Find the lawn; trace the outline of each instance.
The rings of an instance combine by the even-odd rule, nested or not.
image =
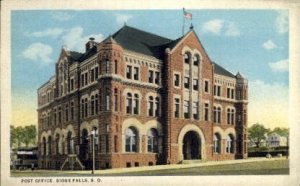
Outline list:
[[[284,160],[267,161],[263,161],[244,163],[233,164],[223,165],[214,165],[197,167],[176,169],[158,170],[154,170],[134,172],[113,173],[105,174],[96,174],[96,176],[166,176],[172,175],[176,176],[195,175],[268,175],[289,174],[289,160]],[[67,171],[17,171],[10,174],[14,177],[34,176],[32,177],[39,176],[41,177],[46,176],[91,176],[91,174],[84,174],[79,171],[74,173],[74,172],[71,173]]]
[[[110,174],[110,176],[153,176],[163,176],[172,175],[176,176],[185,175],[270,175],[285,174],[289,174],[289,165],[288,160],[279,160],[275,161],[266,161],[260,162],[242,163],[238,164],[220,165],[208,166],[189,168],[176,169],[162,170],[146,171],[138,172],[124,173],[120,173]]]

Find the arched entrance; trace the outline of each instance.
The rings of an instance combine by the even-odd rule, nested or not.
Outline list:
[[[184,135],[183,142],[183,146],[182,151],[183,149],[183,155],[185,160],[196,159],[201,159],[201,143],[199,135],[194,131],[189,131]]]
[[[83,129],[82,131],[81,138],[81,146],[80,144],[81,148],[80,155],[81,159],[86,160],[88,159],[89,148],[89,144],[88,133],[87,129]]]

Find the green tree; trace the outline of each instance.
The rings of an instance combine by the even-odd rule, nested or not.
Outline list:
[[[13,146],[16,142],[17,141],[16,136],[15,127],[11,125],[10,128],[10,147],[14,147]]]
[[[277,127],[273,129],[270,133],[276,133],[281,136],[284,137],[288,137],[289,135],[289,129],[287,128],[283,128]]]
[[[264,127],[266,126],[257,123],[253,125],[248,129],[248,136],[249,140],[253,142],[254,144],[255,142],[256,147],[259,148],[262,141],[266,139],[265,134],[269,132],[271,130]]]
[[[11,143],[12,147],[14,144],[18,147],[20,147],[23,141],[24,135],[24,128],[20,126],[16,127],[11,126],[11,138],[10,140],[12,144]]]
[[[24,126],[26,127],[18,126],[19,127],[10,126],[10,145],[13,146],[20,147],[24,143],[27,148],[29,144],[36,144],[36,139],[37,131],[35,125],[31,125],[29,126]]]
[[[30,143],[32,144],[36,144],[36,132],[37,134],[36,127],[33,125],[29,125],[31,126],[25,126],[23,130],[24,130],[24,132],[23,141],[22,141],[25,145],[27,148]]]

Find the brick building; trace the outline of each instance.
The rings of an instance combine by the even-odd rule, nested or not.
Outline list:
[[[169,39],[124,25],[125,26],[98,44],[92,37],[86,44],[86,53],[79,53],[62,48],[60,56],[55,66],[57,73],[38,89],[38,121],[39,167],[47,169],[63,169],[76,168],[82,164],[87,169],[92,167],[92,153],[94,144],[96,169],[182,163],[183,160],[197,159],[204,160],[223,160],[247,157],[247,109],[248,89],[247,80],[239,74],[234,75],[210,60],[195,32],[192,28],[183,36],[175,40]]]

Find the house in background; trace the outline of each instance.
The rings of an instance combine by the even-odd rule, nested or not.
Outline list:
[[[278,135],[280,134],[274,133],[272,133],[268,135],[266,141],[266,145],[269,147],[280,147],[289,145],[287,143],[287,137],[283,136]]]

